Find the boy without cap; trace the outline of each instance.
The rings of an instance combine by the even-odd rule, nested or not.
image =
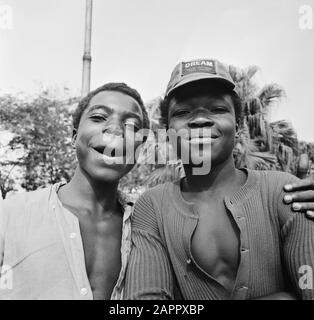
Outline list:
[[[134,140],[134,132],[149,126],[148,117],[141,98],[137,91],[122,83],[108,83],[93,91],[80,102],[75,112],[73,120],[73,141],[78,159],[78,163],[74,176],[68,184],[60,183],[37,191],[19,194],[0,202],[0,268],[1,274],[0,299],[59,299],[73,300],[80,299],[87,300],[122,299],[124,278],[131,245],[131,205],[118,190],[119,180],[133,168],[134,164],[126,161],[126,145],[134,144],[135,150],[142,142]],[[105,150],[115,150],[116,154],[106,153]]]

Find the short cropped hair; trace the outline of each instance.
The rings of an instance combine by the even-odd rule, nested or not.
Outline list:
[[[81,118],[83,113],[88,107],[91,100],[95,95],[101,92],[106,91],[114,91],[122,93],[128,95],[136,100],[140,106],[143,114],[143,128],[149,128],[149,120],[147,112],[141,97],[137,90],[130,87],[124,83],[108,83],[92,91],[85,97],[80,101],[76,109],[73,114],[73,125],[74,129],[78,129]]]
[[[209,80],[201,80],[203,81],[198,81],[188,85],[184,85],[178,88],[172,92],[161,101],[159,106],[160,110],[161,118],[161,122],[168,128],[168,118],[169,104],[172,98],[180,100],[187,98],[193,94],[200,92],[204,92],[205,91],[215,96],[221,96],[219,95],[230,94],[234,107],[236,122],[239,122],[242,114],[242,102],[240,98],[236,92],[232,90],[226,88],[225,86],[218,82],[214,83]]]

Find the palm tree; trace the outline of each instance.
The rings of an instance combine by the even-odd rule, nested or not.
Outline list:
[[[304,141],[299,141],[298,146],[298,152],[299,156],[297,160],[296,167],[297,172],[296,174],[299,178],[303,178],[312,173],[314,173],[314,143],[308,143]]]
[[[250,138],[249,129],[246,123],[244,123],[241,129],[239,129],[236,136],[236,140],[235,147],[233,153],[235,161],[236,168],[245,167],[251,169],[267,170],[276,169],[276,160],[277,162],[276,156],[268,152],[260,152],[258,146],[254,140]]]
[[[297,137],[295,131],[290,123],[284,120],[280,120],[270,124],[272,135],[271,152],[277,155],[278,164],[281,171],[285,171],[293,173],[296,173],[296,162],[298,154],[298,144]]]
[[[296,134],[290,123],[283,121],[279,121],[272,123],[269,122],[269,113],[272,106],[280,101],[286,95],[284,89],[279,85],[274,83],[266,85],[260,91],[254,81],[254,77],[259,69],[255,65],[243,70],[232,67],[230,69],[231,74],[236,84],[236,89],[242,101],[242,108],[243,114],[239,124],[240,128],[234,154],[237,167],[246,167],[254,169],[281,169],[279,170],[294,172],[294,158],[297,152],[297,141]]]

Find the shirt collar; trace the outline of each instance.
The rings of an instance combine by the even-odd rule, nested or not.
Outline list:
[[[123,222],[130,218],[133,211],[134,202],[131,200],[129,196],[120,190],[118,190],[118,201],[121,206],[122,206],[124,213],[123,218]]]
[[[130,218],[133,210],[134,203],[128,195],[120,190],[118,190],[118,202],[121,206],[123,210],[124,213],[123,218],[123,222]],[[60,201],[58,197],[57,193],[60,187],[66,184],[66,182],[60,182],[53,185],[51,190],[55,198]]]

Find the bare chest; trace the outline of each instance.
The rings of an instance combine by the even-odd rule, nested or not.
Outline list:
[[[95,225],[85,222],[80,222],[80,226],[84,250],[86,270],[93,293],[94,300],[110,299],[113,290],[118,279],[121,267],[121,249],[122,227],[122,219],[120,219]]]
[[[198,203],[196,207],[199,215],[199,221],[192,238],[191,245],[192,254],[197,264],[208,274],[214,278],[227,289],[231,291],[235,280],[239,261],[239,230],[231,215],[225,207],[223,201],[213,201],[207,202]]]

